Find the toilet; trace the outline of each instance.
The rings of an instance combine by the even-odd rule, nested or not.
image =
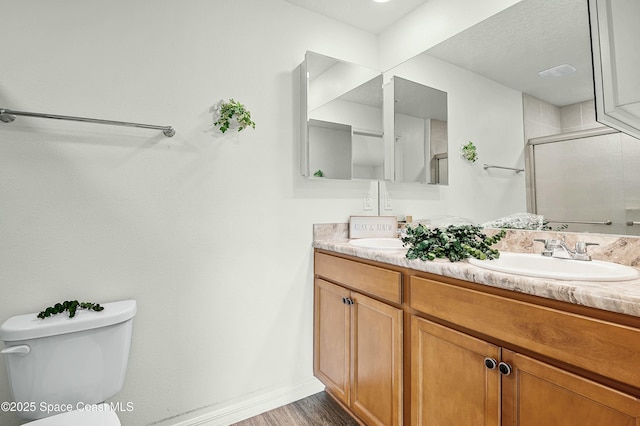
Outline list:
[[[133,321],[137,308],[135,299],[102,304],[104,311],[77,310],[75,317],[70,318],[66,312],[43,319],[37,318],[37,313],[28,314],[11,317],[0,326],[0,340],[4,341],[6,347],[0,351],[6,364],[11,391],[19,417],[29,421],[24,425],[35,426],[121,426],[116,411],[125,408],[134,409],[131,402],[111,404],[104,402],[118,393],[123,386],[129,354]]]

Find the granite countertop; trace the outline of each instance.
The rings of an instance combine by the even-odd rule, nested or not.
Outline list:
[[[377,250],[355,247],[349,244],[347,239],[315,239],[312,245],[316,248],[416,270],[440,275],[517,292],[634,316],[640,317],[640,279],[618,282],[600,282],[570,281],[530,277],[497,272],[474,266],[465,261],[461,262],[451,262],[445,259],[432,261],[410,260],[405,257],[406,250]]]

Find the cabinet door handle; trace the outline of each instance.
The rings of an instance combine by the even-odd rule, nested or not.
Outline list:
[[[352,305],[355,303],[353,299],[347,297],[343,297],[342,300],[342,302],[343,304]]]
[[[496,368],[498,364],[496,360],[488,357],[484,359],[484,363],[487,369],[492,370]]]
[[[510,375],[512,371],[512,367],[507,363],[503,362],[501,362],[498,364],[498,368],[501,374],[505,376],[506,376]]]

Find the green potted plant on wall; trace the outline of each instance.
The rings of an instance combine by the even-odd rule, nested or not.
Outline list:
[[[213,107],[214,113],[214,125],[223,133],[230,129],[236,128],[238,133],[248,127],[255,128],[255,122],[252,121],[250,111],[241,103],[230,98],[228,101],[222,100],[218,101]]]
[[[469,141],[469,142],[461,147],[461,154],[464,159],[471,163],[474,163],[477,159],[478,158],[477,149],[473,142]]]

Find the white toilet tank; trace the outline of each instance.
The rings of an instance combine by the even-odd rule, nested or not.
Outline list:
[[[4,341],[6,347],[2,351],[14,401],[27,408],[17,414],[24,419],[38,419],[57,414],[69,407],[82,408],[83,404],[93,404],[102,402],[118,393],[123,386],[129,353],[133,319],[136,313],[136,300],[127,300],[102,304],[104,311],[77,310],[74,318],[69,318],[67,311],[41,320],[35,313],[10,317],[0,328],[0,340]]]

